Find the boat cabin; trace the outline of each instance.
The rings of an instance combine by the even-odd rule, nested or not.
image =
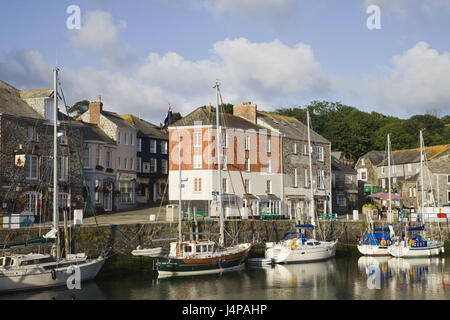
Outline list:
[[[187,258],[195,256],[198,257],[198,256],[207,257],[212,255],[215,249],[215,242],[205,239],[201,239],[199,240],[187,241],[183,241],[182,244],[181,256]],[[177,242],[172,242],[170,245],[170,256],[180,256],[179,243]]]
[[[54,261],[54,259],[51,255],[33,254],[27,254],[29,255],[25,255],[5,256],[0,258],[0,267],[13,267],[24,266],[34,264],[40,264],[52,262]]]

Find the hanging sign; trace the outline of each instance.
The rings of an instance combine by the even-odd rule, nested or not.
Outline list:
[[[24,167],[25,165],[25,155],[15,155],[15,166],[20,167]]]

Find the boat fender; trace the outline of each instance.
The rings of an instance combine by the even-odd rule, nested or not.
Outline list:
[[[385,245],[387,244],[385,239],[383,238],[380,243],[382,247],[383,246],[387,246]]]
[[[414,239],[413,241],[412,239],[408,242],[411,247],[415,246],[414,245]]]
[[[218,265],[221,270],[222,268],[222,259],[219,259],[218,261]]]
[[[55,269],[52,269],[51,272],[51,276],[53,280],[56,280],[56,273]]]
[[[292,249],[295,249],[296,243],[295,245],[295,241],[292,241],[290,245],[291,250]]]

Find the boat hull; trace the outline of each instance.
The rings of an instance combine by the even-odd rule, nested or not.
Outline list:
[[[369,256],[390,256],[390,254],[387,246],[381,246],[375,245],[365,244],[363,245],[359,245],[357,246],[358,250],[362,255]]]
[[[390,246],[388,250],[390,255],[401,258],[407,258],[426,257],[437,256],[444,251],[443,246],[444,248],[444,243],[440,241],[428,241],[427,246],[423,247],[412,247],[408,245],[405,246],[404,240],[399,244],[395,244]]]
[[[54,268],[55,272],[52,274],[52,269],[45,269],[41,267],[34,267],[30,266],[30,268],[22,268],[15,270],[13,269],[0,271],[0,294],[8,294],[31,291],[44,290],[52,288],[67,286],[67,280],[72,275],[67,273],[67,270],[70,266],[59,268]],[[96,277],[101,268],[105,262],[105,258],[99,258],[75,265],[80,268],[80,282],[86,282],[92,280]],[[55,279],[52,278],[56,275]]]
[[[158,278],[201,275],[214,274],[239,270],[244,267],[251,245],[244,247],[239,251],[231,254],[224,254],[220,256],[205,258],[178,258],[174,257],[160,258],[157,264]]]
[[[299,263],[318,261],[325,260],[335,257],[336,247],[336,242],[321,242],[321,245],[317,246],[311,247],[304,245],[300,245],[292,246],[287,243],[278,243],[266,249],[265,256],[266,259],[273,259],[274,263],[284,264]]]

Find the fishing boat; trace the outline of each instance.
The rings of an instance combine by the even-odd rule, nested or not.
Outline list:
[[[181,200],[182,192],[181,139],[179,135],[179,210],[178,241],[171,242],[168,254],[158,254],[159,248],[151,252],[156,255],[158,260],[156,264],[159,278],[213,274],[235,271],[244,268],[247,257],[252,245],[250,242],[227,247],[224,244],[224,215],[222,201],[222,186],[219,182],[219,205],[220,235],[218,245],[210,239],[184,240],[181,230],[182,224],[182,204]],[[217,136],[221,137],[221,128],[219,120],[219,84],[217,81],[215,87],[217,100],[216,119]],[[218,181],[222,181],[221,174],[222,152],[218,152]],[[147,249],[137,249],[133,251],[133,255],[148,255]],[[217,139],[217,150],[222,150],[220,144],[220,139]]]
[[[310,199],[310,216],[312,223],[310,224],[296,225],[296,228],[303,229],[312,229],[313,233],[313,238],[307,239],[304,233],[295,231],[285,233],[281,241],[275,243],[271,242],[266,242],[265,257],[267,259],[272,259],[276,263],[298,263],[315,261],[328,259],[335,256],[337,240],[333,241],[317,241],[315,235],[315,217],[312,174],[312,167],[311,152],[309,152],[310,182],[310,188],[311,192]],[[307,111],[308,133],[308,138],[309,150],[311,150],[310,127],[309,111]],[[325,188],[325,182],[323,178],[322,180]]]
[[[406,258],[427,257],[436,256],[444,252],[444,243],[445,242],[431,239],[424,239],[421,235],[413,233],[415,231],[420,231],[425,232],[425,223],[421,226],[414,227],[405,225],[404,230],[404,237],[398,240],[389,247],[388,251],[392,256],[400,258]],[[423,210],[424,199],[423,166],[424,155],[423,152],[423,138],[422,131],[420,131],[420,152],[422,188],[422,201],[421,205]],[[403,215],[402,217],[402,225],[403,223]]]
[[[48,243],[54,243],[51,254],[30,253],[25,255],[21,254],[5,254],[0,259],[0,294],[8,294],[27,291],[40,290],[64,286],[68,285],[68,280],[74,273],[79,275],[79,283],[94,279],[105,262],[106,257],[102,254],[96,258],[88,258],[85,253],[71,254],[66,250],[64,258],[60,256],[58,231],[59,225],[58,186],[57,172],[58,164],[57,149],[58,143],[57,120],[58,110],[57,105],[58,93],[58,68],[54,68],[54,103],[53,110],[54,142],[53,158],[54,162],[53,179],[53,227],[46,235],[21,242],[0,244],[0,250],[8,250],[27,246],[38,245]]]

